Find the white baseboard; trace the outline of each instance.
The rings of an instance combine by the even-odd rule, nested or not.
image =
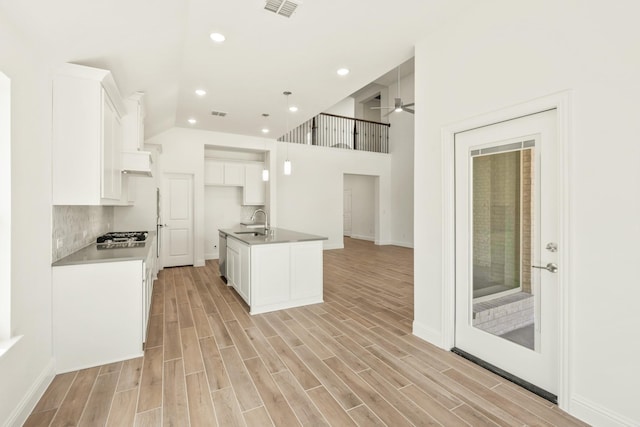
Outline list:
[[[325,242],[323,245],[323,250],[341,249],[345,248],[344,247],[343,243],[329,243]]]
[[[352,235],[348,237],[350,237],[354,239],[365,240],[369,241],[373,241],[375,240],[374,236],[369,236],[353,234]]]
[[[3,425],[4,426],[22,426],[25,422],[46,390],[53,380],[55,376],[54,368],[55,364],[52,357],[49,362],[31,386],[16,408],[15,408]]]
[[[374,243],[376,245],[391,245],[392,243],[391,241],[385,240],[375,240]]]
[[[413,249],[414,248],[414,244],[411,242],[393,241],[391,241],[391,245],[409,248]]]
[[[203,259],[198,259],[200,260],[196,260],[194,264],[194,267],[200,267],[205,266],[205,260]]]
[[[611,427],[630,427],[640,425],[640,419],[633,420],[619,414],[613,412],[593,402],[588,399],[578,395],[573,395],[570,400],[569,413],[573,416],[594,426]]]
[[[213,252],[211,253],[205,253],[204,256],[205,260],[219,259],[219,253],[217,252]]]
[[[441,331],[437,331],[422,324],[414,320],[413,325],[413,334],[418,337],[440,348],[442,348],[448,351],[449,349],[444,347],[443,336]]]

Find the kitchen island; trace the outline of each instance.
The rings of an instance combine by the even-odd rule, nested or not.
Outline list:
[[[239,226],[232,229],[220,229],[219,231],[227,236],[227,283],[234,288],[249,306],[250,315],[323,302],[323,241],[325,237],[280,228],[258,229]]]

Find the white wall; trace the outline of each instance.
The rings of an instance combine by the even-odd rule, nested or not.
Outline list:
[[[326,110],[323,112],[330,114],[338,115],[346,117],[354,117],[355,111],[355,101],[353,97],[348,97]]]
[[[375,177],[369,176],[344,174],[344,190],[351,190],[351,237],[361,239],[370,240],[375,241],[375,216],[376,210]]]
[[[380,101],[380,105],[387,105],[388,95],[388,87],[377,84],[371,84],[359,91],[354,97],[354,101],[355,117],[361,119],[370,120],[366,117],[372,117],[368,115],[369,111],[365,111],[366,104],[379,94],[381,98]],[[378,115],[378,119],[374,119],[373,121],[380,121],[387,122],[386,118],[382,121]]]
[[[404,112],[393,112],[387,117],[390,124],[389,134],[391,161],[392,186],[394,190],[391,195],[392,217],[391,239],[394,245],[413,247],[414,237],[414,115]],[[414,99],[414,74],[410,74],[400,80],[400,96],[405,104],[412,103]],[[397,82],[389,87],[388,93],[397,94]]]
[[[571,264],[559,266],[570,270],[570,383],[567,409],[590,423],[598,425],[639,425],[640,341],[637,337],[640,329],[638,272],[636,266],[640,257],[640,201],[637,190],[640,179],[639,111],[637,102],[640,98],[637,18],[640,6],[636,0],[621,0],[614,2],[558,2],[547,0],[521,2],[497,1],[484,2],[476,11],[431,35],[416,46],[416,104],[415,185],[415,331],[438,345],[442,345],[442,228],[443,190],[441,129],[446,125],[563,90],[572,90],[570,189],[571,228],[569,233]]]
[[[10,78],[12,95],[11,106],[11,180],[12,202],[11,211],[11,335],[22,337],[16,344],[0,357],[0,421],[21,425],[52,378],[53,370],[51,326],[51,152],[50,148],[51,108],[51,88],[47,63],[37,51],[20,38],[10,22],[0,12],[0,70]]]
[[[378,244],[388,244],[390,240],[391,215],[390,206],[391,181],[390,174],[390,159],[388,155],[298,144],[289,144],[289,158],[292,163],[292,176],[283,176],[282,165],[285,159],[285,143],[278,143],[278,226],[328,237],[324,244],[325,249],[343,248],[343,174],[371,175],[379,177],[376,190],[379,200],[376,200],[376,235]]]

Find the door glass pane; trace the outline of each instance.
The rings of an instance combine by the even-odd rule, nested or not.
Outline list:
[[[472,157],[473,183],[472,215],[473,225],[473,326],[533,349],[535,345],[534,296],[532,291],[531,270],[533,219],[533,158],[533,148]]]

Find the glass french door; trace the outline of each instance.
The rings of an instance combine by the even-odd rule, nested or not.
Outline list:
[[[555,112],[548,111],[460,133],[455,137],[456,199],[456,348],[552,394],[557,392],[557,250],[557,217]]]

